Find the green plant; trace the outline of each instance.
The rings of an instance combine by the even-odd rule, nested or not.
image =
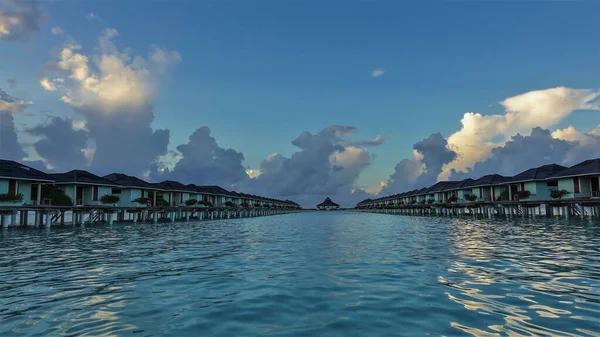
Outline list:
[[[270,205],[266,204],[262,206],[265,208],[270,208]]]
[[[119,202],[120,201],[120,197],[115,195],[105,195],[100,198],[101,203],[106,204],[115,204]]]
[[[422,200],[421,201],[420,199],[419,204],[423,205],[428,201],[424,199]]]
[[[213,205],[212,203],[208,201],[202,200],[203,201],[199,201],[198,204],[201,205],[208,207],[212,207]]]
[[[236,207],[237,205],[231,201],[226,201],[224,205],[228,207]]]
[[[240,205],[244,208],[248,208],[249,206],[250,205],[246,202],[245,202]]]
[[[43,185],[42,188],[41,195],[42,199],[50,199],[51,205],[58,206],[73,206],[72,199],[67,195],[66,195],[64,191],[60,189],[55,186],[49,185]]]
[[[137,198],[133,200],[132,201],[132,202],[146,205],[150,199],[145,197],[139,197],[141,198]]]
[[[477,196],[476,196],[472,194],[467,194],[465,195],[464,196],[464,197],[466,200],[471,202],[477,200]]]
[[[23,194],[21,193],[4,193],[0,194],[0,202],[5,202],[18,203],[23,201]]]
[[[429,199],[426,201],[430,204],[433,204],[435,201],[435,199]]]
[[[562,197],[566,195],[570,194],[572,193],[564,189],[560,190],[556,190],[552,189],[548,191],[550,191],[550,197],[554,199],[562,199]]]
[[[447,202],[452,203],[454,203],[458,201],[458,197],[455,195],[451,195],[451,196],[447,198]]]
[[[504,189],[497,198],[496,200],[499,201],[504,201],[509,200],[509,193],[507,189]]]
[[[196,199],[189,199],[185,201],[185,204],[188,206],[192,206],[197,204],[198,202],[198,200]]]
[[[410,200],[409,203],[412,204],[416,204],[416,200],[414,199],[412,200]]]
[[[523,199],[528,198],[531,194],[531,192],[526,190],[522,190],[524,191],[519,191],[515,193],[515,196],[519,199]]]
[[[253,206],[256,207],[260,207],[260,203],[254,203]]]
[[[162,195],[157,195],[156,198],[156,204],[160,206],[168,205],[168,203],[164,198]]]

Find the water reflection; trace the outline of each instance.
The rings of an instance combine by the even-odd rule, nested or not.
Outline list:
[[[480,315],[480,319],[491,322],[486,329],[472,326],[467,322],[453,322],[452,326],[469,334],[477,336],[494,336],[499,332],[508,335],[574,336],[584,334],[598,336],[599,320],[591,319],[574,322],[573,311],[582,311],[582,305],[596,312],[600,298],[598,279],[600,268],[598,261],[599,249],[598,228],[588,223],[569,223],[545,221],[526,222],[522,221],[470,221],[456,220],[451,228],[450,249],[458,258],[450,263],[446,274],[438,277],[439,282],[450,289],[446,294],[450,300]],[[503,322],[498,320],[501,315]]]
[[[53,228],[49,231],[22,230],[0,231],[0,336],[66,335],[117,336],[136,334],[144,336],[378,336],[431,335],[460,336],[600,336],[600,227],[595,223],[514,219],[509,221],[418,217],[328,212],[287,215],[259,218],[167,224],[120,225],[79,228]]]

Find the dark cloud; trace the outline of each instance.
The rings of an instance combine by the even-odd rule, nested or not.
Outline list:
[[[30,38],[32,34],[39,32],[41,22],[44,16],[44,12],[38,5],[38,1],[18,0],[0,0],[0,25],[3,29],[0,30],[0,40],[13,41],[24,41]]]
[[[447,140],[439,133],[429,135],[431,136],[418,142],[413,145],[413,149],[419,152],[423,156],[422,161],[425,170],[423,174],[421,174],[417,180],[417,186],[426,186],[433,185],[437,180],[438,175],[442,172],[443,166],[457,158],[457,153],[447,148]]]
[[[53,117],[49,123],[37,126],[29,130],[29,132],[42,138],[33,145],[38,154],[45,160],[47,164],[51,165],[55,171],[67,171],[77,168],[81,169],[87,166],[87,160],[82,151],[86,146],[88,138],[87,130],[75,130],[72,126],[72,120]]]
[[[12,114],[24,111],[25,109],[30,103],[25,102],[14,97],[8,94],[0,88],[0,112],[8,113],[12,113]]]
[[[297,201],[303,206],[312,207],[328,196],[334,199],[342,205],[349,206],[351,202],[363,196],[352,195],[353,184],[365,167],[370,163],[371,155],[368,151],[351,145],[347,138],[356,131],[356,127],[348,126],[332,125],[313,135],[307,131],[303,132],[291,143],[300,149],[288,158],[279,154],[272,154],[260,164],[260,176],[248,181],[244,187],[253,193],[280,198],[287,198]]]
[[[21,112],[26,108],[28,104],[20,100],[13,97],[1,89],[0,90],[0,158],[20,161],[27,156],[20,145],[17,140],[17,134],[15,128],[14,118],[13,114]]]
[[[246,173],[242,163],[244,159],[243,154],[232,149],[225,149],[220,147],[214,138],[210,134],[210,129],[205,126],[201,126],[191,135],[187,144],[178,145],[177,149],[181,155],[181,159],[177,162],[172,170],[167,169],[162,173],[152,170],[152,178],[155,180],[176,180],[186,184],[190,183],[194,183],[198,185],[219,185],[227,189],[232,189],[240,183],[249,178]]]
[[[413,149],[418,153],[413,159],[402,159],[395,167],[394,173],[389,178],[387,184],[382,190],[380,194],[385,195],[393,194],[424,187],[432,185],[437,181],[437,177],[442,171],[444,165],[456,159],[457,155],[455,152],[447,148],[447,140],[439,133],[435,133],[413,145]]]
[[[14,89],[17,87],[17,83],[18,84],[16,79],[13,78],[9,78],[6,80],[9,86],[9,88]]]
[[[359,141],[351,143],[352,145],[357,146],[378,146],[383,144],[385,140],[383,137],[379,136],[376,137],[370,140],[363,141]]]
[[[91,165],[94,171],[100,174],[106,174],[117,172],[135,175],[141,175],[148,171],[159,157],[166,154],[169,141],[169,130],[153,130],[151,126],[154,116],[152,106],[148,103],[121,107],[116,111],[107,109],[101,104],[86,105],[74,108],[86,118],[86,126],[89,131],[89,137],[95,141],[95,153]]]
[[[4,112],[0,112],[0,158],[5,159],[19,161],[23,160],[27,156],[17,141],[17,135],[15,130],[14,121],[14,117],[10,113]]]
[[[596,138],[596,143],[583,144],[553,138],[549,130],[537,127],[532,129],[531,135],[525,136],[518,134],[514,136],[502,146],[494,148],[490,157],[484,161],[477,162],[468,172],[457,172],[453,170],[450,179],[453,180],[461,180],[467,178],[478,178],[486,174],[497,173],[502,175],[511,176],[531,168],[553,163],[569,166],[590,158],[600,155],[599,138],[591,135],[590,139]]]

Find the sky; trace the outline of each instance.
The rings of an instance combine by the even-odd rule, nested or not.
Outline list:
[[[274,1],[39,1],[0,0],[0,157],[25,162],[51,172],[80,168],[99,174],[125,172],[154,182],[173,178],[185,183],[218,184],[228,189],[293,200],[309,208],[328,196],[345,207],[361,200],[427,186],[443,179],[461,179],[496,172],[509,175],[552,161],[566,166],[598,156],[600,125],[597,81],[600,49],[596,42],[598,3],[590,1]]]

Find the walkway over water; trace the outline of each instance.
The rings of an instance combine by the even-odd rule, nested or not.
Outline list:
[[[591,221],[555,219],[504,219],[395,216],[393,215],[341,212],[312,212],[264,217],[169,223],[115,224],[111,226],[53,227],[49,230],[13,230],[0,232],[0,336],[110,335],[115,336],[422,336],[498,336],[512,334],[550,336],[599,336],[600,325],[600,226]]]

